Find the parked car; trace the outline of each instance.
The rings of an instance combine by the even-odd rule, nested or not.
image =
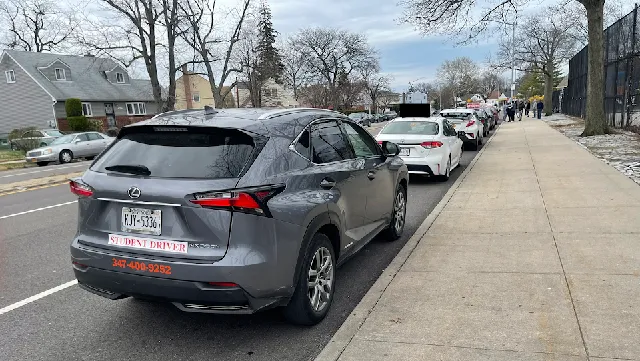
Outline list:
[[[78,198],[78,230],[71,246],[72,265],[80,288],[113,300],[129,297],[168,301],[183,311],[244,314],[282,306],[287,319],[296,324],[312,325],[321,321],[327,313],[334,297],[337,267],[382,232],[385,240],[399,239],[404,229],[409,171],[399,155],[399,147],[390,141],[379,145],[366,130],[339,113],[317,109],[283,109],[272,111],[249,109],[208,109],[168,114],[121,128],[116,140],[81,177],[70,181],[70,189]]]
[[[116,139],[97,132],[85,132],[83,133],[76,133],[64,135],[54,140],[47,146],[28,151],[25,158],[28,163],[37,163],[38,166],[44,166],[52,162],[68,163],[77,158],[92,158],[98,155]]]
[[[494,121],[493,114],[491,114],[488,110],[484,108],[481,108],[476,110],[476,115],[483,125],[483,130],[484,132],[483,137],[488,137],[490,132],[490,130],[494,128]]]
[[[387,117],[387,120],[392,120],[396,118],[397,117],[397,113],[394,111],[388,111],[383,114]]]
[[[367,127],[371,125],[371,119],[368,114],[363,112],[358,112],[360,113],[351,113],[348,117],[353,121],[362,126],[367,126]]]
[[[445,109],[440,112],[440,116],[447,118],[454,128],[462,138],[465,144],[470,146],[472,150],[477,150],[482,143],[483,139],[484,129],[483,125],[476,115],[474,110],[470,109]]]
[[[462,154],[463,141],[459,137],[452,124],[446,119],[441,117],[421,118],[404,118],[400,117],[390,122],[380,131],[376,138],[379,143],[390,141],[396,143],[400,148],[400,156],[407,165],[409,173],[436,176],[445,181],[449,179],[451,170],[459,166]]]
[[[41,147],[46,146],[50,144],[56,139],[64,135],[58,129],[35,129],[33,130],[29,130],[23,133],[17,138],[10,140],[10,145],[12,150],[29,150],[37,147]]]

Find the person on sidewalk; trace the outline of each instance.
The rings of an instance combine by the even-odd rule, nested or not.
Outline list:
[[[502,122],[505,122],[507,120],[508,112],[508,105],[506,101],[503,105],[502,110]]]
[[[519,100],[518,103],[518,121],[521,121],[523,113],[523,112],[525,108],[524,102],[521,100]]]
[[[528,99],[525,106],[525,114],[528,118],[530,116],[531,104],[531,103]]]
[[[509,119],[508,122],[514,122],[514,120],[516,109],[516,105],[512,103],[512,104],[509,105],[506,112],[508,116]]]
[[[536,105],[537,115],[537,119],[541,119],[542,110],[544,109],[544,105],[542,100],[539,100]]]

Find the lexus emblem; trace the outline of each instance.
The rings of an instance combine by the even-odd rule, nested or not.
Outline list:
[[[135,199],[139,198],[141,194],[141,192],[139,188],[134,186],[130,188],[129,188],[128,192],[127,192],[130,198]]]

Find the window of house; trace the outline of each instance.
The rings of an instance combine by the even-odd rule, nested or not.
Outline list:
[[[192,97],[193,101],[196,102],[200,102],[200,97],[199,93],[194,93]]]
[[[119,72],[117,72],[116,75],[116,82],[119,83],[123,83],[125,82],[124,78],[124,74]]]
[[[56,80],[66,80],[66,76],[65,69],[57,68],[55,70],[55,76]]]
[[[267,88],[263,90],[263,96],[266,97],[277,97],[277,89],[273,88]]]
[[[7,70],[9,71],[5,71],[5,74],[7,83],[15,83],[15,74],[13,70]]]
[[[135,102],[137,103],[128,103],[126,104],[127,110],[127,114],[130,115],[145,115],[146,113],[146,108],[145,103],[139,102]]]
[[[92,112],[91,104],[89,103],[82,103],[82,108],[84,117],[85,116],[91,116],[93,115]]]

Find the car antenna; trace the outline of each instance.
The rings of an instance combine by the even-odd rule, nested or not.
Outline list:
[[[205,115],[212,115],[217,113],[216,109],[215,108],[208,105],[207,104],[204,108],[205,112]]]

